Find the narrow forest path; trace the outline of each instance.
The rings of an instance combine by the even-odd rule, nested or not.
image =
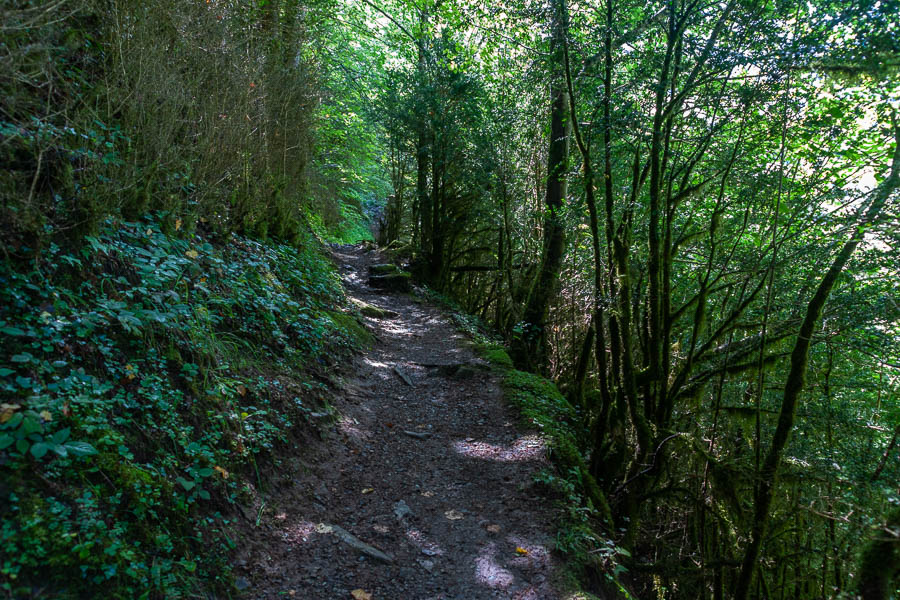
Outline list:
[[[543,444],[537,437],[517,431],[515,414],[504,405],[498,378],[469,348],[466,340],[442,310],[404,294],[384,293],[367,286],[367,266],[382,260],[377,252],[346,246],[334,251],[349,296],[397,314],[391,318],[366,319],[377,340],[373,349],[358,357],[335,407],[341,416],[332,434],[321,443],[314,459],[305,458],[309,471],[297,474],[291,490],[272,500],[272,515],[260,528],[239,563],[239,571],[246,573],[247,598],[349,599],[356,597],[377,600],[472,600],[492,598],[547,600],[559,598],[553,557],[552,509],[534,491],[532,474],[547,464]],[[352,547],[358,541],[373,547],[368,554]],[[391,562],[377,558],[377,550],[386,553]]]

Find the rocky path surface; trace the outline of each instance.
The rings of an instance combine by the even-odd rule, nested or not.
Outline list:
[[[271,509],[239,563],[239,571],[245,573],[246,597],[273,598],[384,600],[475,600],[492,598],[542,600],[562,598],[556,589],[551,509],[533,488],[532,475],[547,463],[541,439],[515,429],[516,417],[503,403],[498,378],[468,347],[467,341],[442,311],[407,294],[385,293],[367,286],[367,267],[381,260],[377,253],[345,246],[335,251],[349,296],[391,312],[384,318],[365,318],[377,341],[373,349],[356,359],[337,405],[338,423],[288,491],[271,500]]]

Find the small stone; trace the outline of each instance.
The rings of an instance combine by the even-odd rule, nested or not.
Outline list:
[[[389,564],[394,562],[393,557],[360,540],[344,529],[336,525],[331,526],[336,538],[345,543],[354,549],[370,557],[385,563]]]
[[[244,591],[250,588],[251,586],[250,582],[246,578],[242,577],[236,577],[234,584],[235,588],[240,591]]]
[[[405,384],[412,387],[414,384],[408,374],[398,366],[395,366],[393,369],[396,374],[402,379]]]
[[[427,560],[422,559],[418,560],[419,565],[428,572],[432,572],[432,571],[434,567],[434,562],[430,560]]]
[[[398,520],[402,520],[408,516],[413,516],[413,513],[410,507],[402,499],[394,504],[394,513]]]

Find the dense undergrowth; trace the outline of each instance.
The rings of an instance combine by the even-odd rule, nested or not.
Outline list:
[[[231,585],[226,558],[233,545],[234,503],[246,502],[263,491],[269,469],[274,470],[298,438],[296,432],[325,394],[324,369],[361,341],[364,332],[351,314],[341,312],[344,296],[331,265],[312,236],[299,246],[263,243],[235,235],[222,242],[203,232],[186,233],[180,220],[160,215],[138,221],[109,220],[79,249],[70,251],[54,245],[16,265],[8,261],[0,266],[0,389],[4,398],[0,418],[0,497],[4,515],[0,537],[0,594],[13,597],[177,598]]]

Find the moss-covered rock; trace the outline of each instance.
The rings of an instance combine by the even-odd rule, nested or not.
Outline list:
[[[401,269],[397,265],[388,263],[384,263],[382,264],[376,264],[370,265],[368,270],[371,275],[384,275],[396,273],[400,273]]]
[[[349,299],[352,305],[364,316],[377,319],[392,319],[398,317],[399,313],[387,309],[383,309],[352,297]]]
[[[329,316],[333,323],[348,336],[353,344],[366,348],[371,347],[374,343],[375,339],[371,332],[361,323],[355,315],[347,313],[335,312],[329,312]]]
[[[410,291],[411,277],[409,273],[401,272],[378,275],[370,275],[369,280],[369,284],[374,287],[391,291],[402,292],[406,292]]]

